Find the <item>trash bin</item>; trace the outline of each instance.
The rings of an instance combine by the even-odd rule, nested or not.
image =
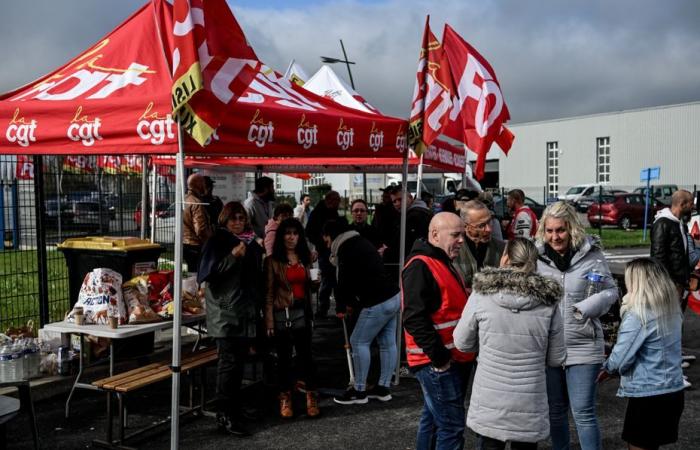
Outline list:
[[[86,274],[97,268],[109,268],[121,274],[124,283],[135,276],[157,269],[159,255],[165,250],[161,245],[137,238],[131,237],[84,237],[67,239],[56,247],[64,254],[68,269],[70,303],[72,307],[77,301],[81,286]],[[154,333],[147,334],[121,340],[123,344],[122,348],[115,348],[115,354],[123,356],[136,356],[152,352],[154,345]]]

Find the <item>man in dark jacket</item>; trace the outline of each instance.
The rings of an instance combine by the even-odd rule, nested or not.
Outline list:
[[[365,404],[370,398],[385,401],[391,400],[390,384],[397,360],[396,334],[400,304],[400,298],[397,280],[387,274],[375,246],[368,240],[342,222],[330,221],[324,227],[324,239],[331,252],[330,261],[337,269],[336,308],[337,316],[342,319],[354,309],[357,313],[357,320],[350,341],[353,351],[354,385],[342,395],[334,398],[335,402],[341,404]],[[371,390],[366,390],[371,357],[370,345],[376,337],[380,351],[381,373],[377,385]]]
[[[321,271],[321,285],[319,291],[319,305],[316,314],[316,318],[326,318],[330,307],[330,298],[336,285],[336,272],[334,267],[330,264],[329,259],[330,252],[324,242],[322,234],[323,226],[330,220],[347,222],[345,218],[339,216],[338,211],[341,198],[338,192],[330,190],[312,211],[306,229],[307,237],[314,246],[318,254],[319,267]]]
[[[402,289],[407,358],[409,366],[420,383],[424,394],[424,406],[419,424],[416,448],[462,448],[464,444],[465,413],[464,402],[469,375],[474,361],[474,353],[462,353],[454,347],[452,334],[467,301],[467,294],[461,279],[452,264],[464,242],[464,224],[456,214],[443,212],[436,215],[430,222],[428,240],[417,239],[402,274]]]
[[[687,290],[689,276],[692,269],[689,262],[688,246],[686,226],[683,220],[692,213],[693,203],[692,194],[685,190],[678,190],[673,194],[671,208],[665,208],[657,213],[651,232],[651,247],[650,256],[658,260],[668,271],[678,290],[683,311],[687,304]]]
[[[465,243],[454,263],[455,267],[462,277],[467,287],[471,287],[473,276],[485,267],[499,267],[501,257],[505,246],[505,242],[492,236],[492,214],[485,204],[477,200],[470,200],[464,204],[460,210],[460,215],[465,223]]]

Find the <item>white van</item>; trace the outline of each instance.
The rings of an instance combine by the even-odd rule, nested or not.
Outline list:
[[[582,184],[573,186],[563,195],[559,196],[559,200],[564,200],[573,203],[577,203],[584,197],[593,195],[598,189],[600,185],[598,184]]]

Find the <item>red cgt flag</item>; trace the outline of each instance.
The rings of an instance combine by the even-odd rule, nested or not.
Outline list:
[[[260,66],[258,59],[252,48],[248,43],[242,30],[224,0],[175,0],[173,8],[173,81],[172,94],[173,112],[178,114],[179,123],[202,147],[220,124],[225,108],[236,101],[254,78]]]
[[[444,50],[456,88],[455,104],[451,116],[456,118],[458,109],[461,120],[461,136],[453,136],[451,132],[446,134],[463,142],[478,155],[475,170],[475,178],[483,179],[486,156],[494,140],[507,153],[514,139],[514,135],[503,125],[510,118],[508,109],[494,71],[486,59],[456,33],[447,23],[443,35]]]
[[[448,114],[452,107],[452,96],[454,92],[454,86],[442,45],[429,28],[429,15],[426,22],[416,78],[416,82],[409,121],[409,145],[419,157],[442,132],[449,119]]]

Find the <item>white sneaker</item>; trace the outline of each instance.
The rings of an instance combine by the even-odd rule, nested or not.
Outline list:
[[[685,354],[683,355],[682,356],[682,360],[690,362],[690,361],[694,361],[696,360],[696,356],[695,355]]]
[[[683,387],[684,389],[688,389],[688,388],[692,387],[692,384],[688,381],[684,379],[683,382]]]
[[[690,363],[686,361],[683,361],[681,365],[681,368],[685,369],[689,367],[690,365]]]

